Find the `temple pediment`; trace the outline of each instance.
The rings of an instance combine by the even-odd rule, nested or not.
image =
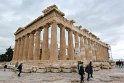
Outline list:
[[[44,14],[45,15],[51,12],[52,11],[56,11],[62,16],[66,15],[65,14],[59,10],[57,6],[55,5],[53,5],[46,8],[46,9],[42,11]]]
[[[23,28],[19,27],[15,33],[15,34],[23,30]]]

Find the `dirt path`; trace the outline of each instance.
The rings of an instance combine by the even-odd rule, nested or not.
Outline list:
[[[0,83],[81,83],[79,82],[80,80],[80,76],[76,73],[22,73],[20,78],[19,76],[18,78],[17,73],[10,71],[11,70],[3,71],[1,68],[0,73]],[[124,68],[114,68],[116,69],[103,70],[95,72],[94,71],[93,78],[89,80],[91,81],[86,81],[87,73],[85,76],[85,83],[124,83]]]

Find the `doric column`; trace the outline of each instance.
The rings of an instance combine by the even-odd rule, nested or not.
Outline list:
[[[76,32],[74,33],[75,37],[75,59],[78,60],[79,58],[79,44],[78,33]]]
[[[26,54],[25,56],[26,52],[26,48],[27,42],[26,44],[27,39],[27,35],[26,34],[24,40],[24,44],[23,55],[23,60],[26,60]]]
[[[21,59],[22,53],[21,53],[23,49],[22,48],[22,41],[23,43],[22,38],[21,36],[20,40],[19,51],[19,56],[18,57],[20,61]]]
[[[102,56],[101,52],[102,54],[101,49],[101,43],[99,47],[100,50],[100,54],[99,59],[100,57],[100,61],[102,61]]]
[[[96,59],[96,62],[98,60],[97,57],[97,42],[94,42],[94,51]]]
[[[33,56],[34,60],[40,60],[40,32],[42,31],[38,30],[37,29],[35,36],[35,44],[34,57]]]
[[[60,29],[60,52],[59,56],[60,60],[66,60],[66,44],[65,31],[65,27],[63,25],[59,25]]]
[[[16,55],[17,49],[17,45],[18,41],[16,39],[15,41],[15,45],[14,50],[13,59],[11,60],[17,60],[16,56],[17,57],[17,55]]]
[[[85,53],[84,40],[82,34],[80,37],[80,59],[84,61],[85,59]]]
[[[49,24],[48,24],[45,26],[44,27],[43,39],[42,50],[42,60],[49,60],[49,46],[48,48],[49,45],[48,41],[50,40],[48,39],[49,33],[48,32]]]
[[[68,30],[68,59],[70,60],[74,60],[74,50],[73,41],[72,30]]]
[[[93,49],[92,48],[93,52],[93,60],[96,61],[97,61],[96,48],[96,42],[94,41],[92,41]]]
[[[21,49],[20,56],[20,60],[23,60],[23,55],[24,43],[24,37],[22,37],[21,40]]]
[[[95,43],[95,49],[96,61],[98,61],[98,45],[96,41]]]
[[[109,48],[107,47],[105,47],[105,51],[106,61],[109,61],[109,50],[108,52]]]
[[[92,58],[93,54],[92,47],[91,41],[92,42],[90,38],[88,38],[88,53],[89,61],[90,61],[94,60]]]
[[[98,61],[101,61],[100,56],[101,56],[100,53],[100,44],[98,42]]]
[[[17,45],[16,56],[17,61],[19,58],[19,51],[20,39],[17,39],[18,43],[17,41]]]
[[[28,60],[33,60],[33,55],[34,43],[34,32],[32,32],[31,34],[30,32],[29,44],[28,56]]]
[[[58,51],[57,38],[57,22],[55,21],[52,22],[51,33],[51,38],[50,51],[50,60],[53,61],[57,61],[58,59]]]
[[[25,36],[24,45],[23,58],[23,60],[28,60],[28,55],[29,43],[29,34],[26,34]]]
[[[85,55],[87,61],[88,59],[88,42],[86,36],[84,36],[84,40],[85,50]]]
[[[79,44],[78,33],[76,31],[74,35],[75,35],[75,48],[79,48]]]
[[[103,60],[105,63],[105,55],[104,46],[102,44],[102,52]]]

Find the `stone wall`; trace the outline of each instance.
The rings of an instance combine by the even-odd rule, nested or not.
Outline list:
[[[77,67],[77,62],[75,61],[69,60],[71,61],[58,61],[58,63],[49,63],[48,61],[42,62],[38,63],[40,62],[35,63],[29,62],[28,63],[26,62],[23,63],[23,68],[22,72],[27,73],[42,73],[49,72],[56,73],[60,72],[67,73],[78,72]],[[93,62],[93,67],[94,71],[98,71],[102,69],[109,69],[113,68],[114,65],[110,65],[109,62]],[[10,69],[14,70],[14,64],[16,63],[7,63],[8,65],[8,69]],[[4,64],[2,64],[4,63],[0,64],[0,69],[3,68]],[[84,68],[87,64],[89,63],[84,63]]]

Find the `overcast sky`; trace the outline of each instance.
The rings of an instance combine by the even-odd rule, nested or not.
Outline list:
[[[1,0],[0,3],[0,54],[4,53],[7,47],[8,48],[10,46],[14,47],[14,32],[19,28],[17,27],[22,27],[26,25],[42,14],[42,10],[43,10],[48,6],[55,4],[56,4],[61,11],[65,13],[65,17],[69,19],[72,19],[76,21],[76,25],[81,25],[85,28],[92,32],[96,35],[103,41],[109,44],[110,44],[112,51],[112,57],[115,59],[119,59],[123,58],[124,60],[124,35],[123,37],[124,31],[124,0]]]

